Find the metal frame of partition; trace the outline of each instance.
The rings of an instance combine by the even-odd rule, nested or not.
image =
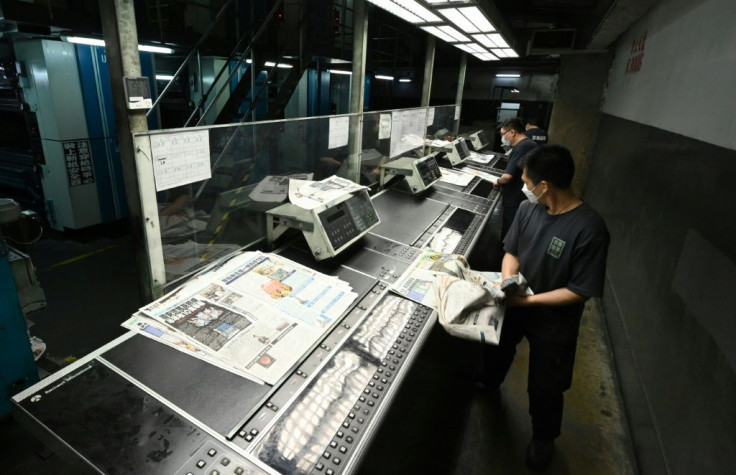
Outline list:
[[[377,189],[380,165],[403,156],[424,157],[427,137],[432,138],[437,131],[457,136],[461,105],[452,105],[412,108],[350,114],[153,131],[133,135],[148,262],[154,296],[163,295],[168,288],[233,252],[263,240],[266,234],[265,211],[282,203],[286,196],[276,202],[253,199],[255,189],[264,178],[306,174],[315,180],[337,175]],[[209,178],[200,179],[203,167],[208,167]]]

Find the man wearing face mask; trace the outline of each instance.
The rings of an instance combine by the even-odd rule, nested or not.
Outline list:
[[[522,173],[522,157],[539,146],[525,135],[525,129],[520,119],[516,118],[511,118],[504,121],[499,130],[503,144],[513,147],[508,160],[508,165],[494,186],[500,187],[503,210],[501,239],[503,239],[512,223],[520,203],[524,200],[524,195],[521,191],[522,187],[521,177]]]
[[[507,279],[520,273],[526,278],[535,295],[521,296],[512,291],[507,294],[507,309],[499,346],[485,345],[485,385],[491,389],[498,388],[503,381],[514,358],[516,345],[526,336],[529,344],[528,393],[533,437],[527,449],[526,465],[531,469],[545,470],[554,456],[554,439],[560,435],[563,407],[563,394],[571,385],[579,323],[586,299],[602,296],[607,252],[610,236],[603,220],[590,206],[574,195],[571,184],[575,169],[571,154],[564,146],[544,145],[530,152],[526,157],[522,176],[524,192],[530,200],[522,203],[504,241],[505,253],[502,264],[502,277]]]

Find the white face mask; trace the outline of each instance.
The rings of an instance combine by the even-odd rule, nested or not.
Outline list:
[[[536,185],[531,189],[530,190],[527,186],[525,182],[522,189],[522,191],[530,202],[534,204],[535,204],[539,202],[539,197],[541,197],[542,196],[544,192],[538,196],[534,195],[533,193],[533,189],[535,189],[537,185]]]
[[[506,138],[504,137],[506,136],[502,136],[501,139],[502,145],[507,146],[511,145],[510,144]]]

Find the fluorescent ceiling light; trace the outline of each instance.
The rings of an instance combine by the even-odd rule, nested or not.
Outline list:
[[[400,80],[399,78],[399,82],[407,83],[411,82],[411,79],[407,78],[401,78]]]
[[[496,56],[491,53],[485,52],[487,53],[474,53],[473,55],[478,58],[484,61],[490,61],[499,60]]]
[[[72,36],[62,37],[68,42],[79,44],[94,46],[98,46],[105,47],[105,43],[103,39],[92,38]],[[139,51],[158,53],[170,54],[174,51],[171,48],[165,47],[154,46],[146,45],[138,45]]]
[[[502,78],[520,78],[520,74],[518,73],[498,73],[500,74],[496,74],[495,77]]]
[[[393,76],[381,75],[376,75],[374,76],[376,79],[389,80],[394,80],[394,78]]]
[[[508,57],[514,58],[518,57],[518,55],[513,49],[507,48],[509,49],[503,49],[504,53],[506,53]]]
[[[473,52],[480,53],[485,53],[488,51],[481,46],[475,43],[470,43],[469,45]]]
[[[91,38],[70,36],[72,37],[65,37],[66,41],[73,43],[80,44],[96,46],[105,46],[104,40]]]
[[[488,35],[489,39],[495,43],[497,47],[502,48],[509,48],[508,44],[503,38],[500,34],[496,33]]]
[[[478,33],[480,30],[467,18],[456,8],[451,8],[447,9],[443,9],[437,10],[449,20],[462,31],[469,33]]]
[[[286,69],[290,69],[294,67],[290,64],[280,63],[277,64],[271,61],[268,61],[263,64],[267,67],[271,67],[276,66],[277,68]]]
[[[453,42],[468,42],[471,40],[460,33],[452,27],[444,25],[439,27],[440,30],[451,37],[454,38]]]
[[[174,79],[174,75],[156,74],[155,78],[157,79],[155,80],[163,80],[170,81]]]
[[[142,51],[155,53],[170,54],[173,52],[173,48],[155,46],[145,45],[138,45],[139,52],[140,51]]]
[[[472,38],[477,41],[484,46],[488,48],[492,48],[496,46],[495,45],[485,34],[475,34],[477,35],[472,35]]]
[[[422,27],[420,28],[435,36],[447,42],[452,43],[456,41],[455,39],[450,36],[446,34],[437,28],[437,27],[432,26],[430,27]]]
[[[352,75],[352,72],[350,71],[341,70],[329,69],[328,72],[332,74],[345,75]]]
[[[486,32],[491,32],[496,31],[494,27],[481,10],[477,6],[468,7],[458,8],[458,12],[459,11],[478,28],[479,31]]]
[[[471,48],[469,44],[455,44],[453,45],[462,50],[472,54],[476,52]]]
[[[504,58],[508,57],[507,53],[505,53],[503,49],[492,49],[492,52],[500,58]]]
[[[467,33],[490,32],[496,31],[494,27],[487,19],[481,10],[476,7],[468,7],[464,8],[451,8],[437,10],[461,30]]]
[[[421,18],[426,22],[439,22],[443,20],[439,17],[423,6],[414,0],[393,0],[393,2],[404,8],[414,14]]]
[[[512,93],[519,93],[520,91],[518,89],[514,88],[509,91]]]
[[[368,0],[369,2],[374,4],[379,7],[384,9],[398,17],[403,19],[411,23],[422,23],[425,21],[420,17],[401,7],[395,3],[389,0]]]

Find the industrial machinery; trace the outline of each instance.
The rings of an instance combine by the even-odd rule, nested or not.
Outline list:
[[[0,307],[2,311],[0,315],[0,383],[3,393],[0,399],[0,417],[8,415],[11,410],[10,398],[16,393],[38,381],[38,375],[32,352],[24,318],[18,297],[14,278],[8,258],[9,251],[0,227]],[[14,200],[2,198],[0,202],[0,225],[14,222],[19,219],[21,212],[20,206]]]

